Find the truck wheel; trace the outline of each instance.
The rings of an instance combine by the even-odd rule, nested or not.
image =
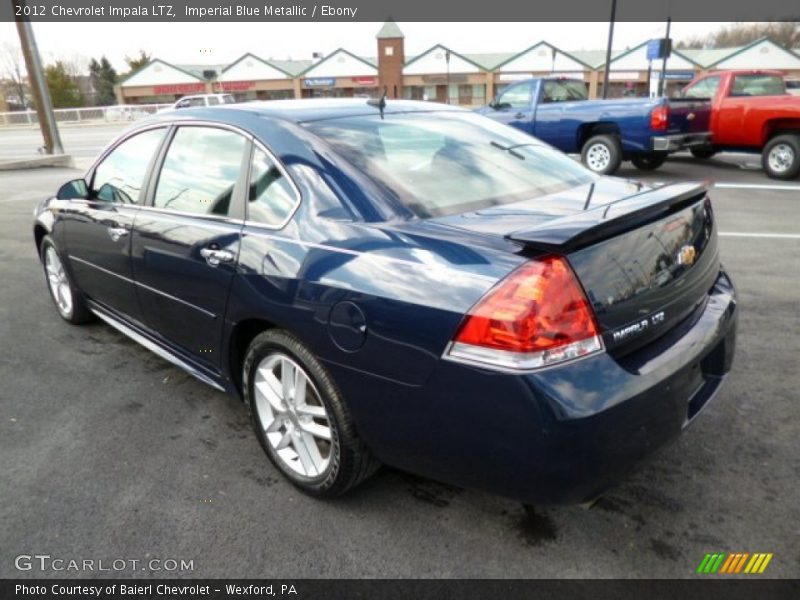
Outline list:
[[[620,167],[622,160],[622,152],[619,140],[615,135],[603,135],[592,136],[583,146],[581,154],[582,163],[591,170],[596,173],[604,175],[610,175],[616,172]]]
[[[775,136],[767,143],[762,152],[762,165],[766,173],[770,178],[787,180],[795,178],[800,172],[800,136],[791,134]]]
[[[697,147],[689,149],[691,153],[695,158],[702,159],[708,159],[715,155],[716,151],[710,147]]]
[[[631,162],[640,170],[652,171],[660,167],[667,160],[667,155],[662,153],[653,153],[651,154],[643,154],[635,155],[631,158]]]

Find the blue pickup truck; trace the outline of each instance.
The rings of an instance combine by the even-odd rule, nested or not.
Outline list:
[[[527,79],[513,84],[502,91],[492,103],[477,110],[482,114],[495,120],[518,128],[567,153],[580,153],[583,163],[592,171],[602,174],[612,174],[617,171],[623,160],[630,160],[638,169],[653,170],[662,165],[669,153],[694,147],[708,146],[710,139],[710,102],[702,99],[626,98],[603,100],[587,100],[586,84],[581,80],[555,77]]]

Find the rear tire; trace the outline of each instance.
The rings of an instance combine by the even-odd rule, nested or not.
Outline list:
[[[77,325],[91,321],[93,317],[91,312],[86,305],[82,295],[72,282],[66,269],[63,260],[51,236],[47,235],[42,238],[40,249],[40,255],[50,295],[59,315],[67,322]]]
[[[605,175],[613,175],[619,168],[622,161],[622,151],[620,142],[618,136],[604,134],[594,136],[587,140],[582,148],[581,155],[581,160],[584,165],[592,171],[598,174]]]
[[[797,177],[800,172],[800,135],[790,134],[775,136],[766,144],[762,152],[762,166],[769,178],[787,180]]]
[[[690,149],[691,154],[696,158],[701,159],[708,159],[715,155],[716,151],[710,147],[695,147]]]
[[[649,154],[644,154],[634,155],[631,159],[632,164],[641,170],[650,171],[655,170],[664,164],[667,158],[667,154],[663,153],[653,153]]]
[[[248,349],[243,366],[243,391],[250,408],[256,435],[269,459],[294,485],[310,495],[326,498],[338,496],[359,484],[375,472],[380,465],[357,434],[350,412],[331,376],[308,348],[286,330],[270,329],[256,336]]]

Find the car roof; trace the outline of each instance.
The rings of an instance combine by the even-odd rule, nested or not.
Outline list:
[[[278,118],[299,123],[304,122],[365,115],[379,114],[379,108],[369,104],[365,98],[346,98],[344,99],[312,99],[257,101],[237,104],[182,109],[175,112],[161,113],[165,116],[180,117],[208,118],[224,122],[227,115],[234,117],[229,111],[266,117]],[[416,112],[448,111],[455,112],[469,112],[464,109],[443,104],[419,101],[397,100],[386,100],[384,114],[392,114]]]

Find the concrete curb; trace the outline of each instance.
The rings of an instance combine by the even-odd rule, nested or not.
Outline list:
[[[30,169],[49,167],[74,168],[74,161],[72,156],[67,154],[61,154],[59,155],[39,155],[6,159],[0,159],[0,171]]]

